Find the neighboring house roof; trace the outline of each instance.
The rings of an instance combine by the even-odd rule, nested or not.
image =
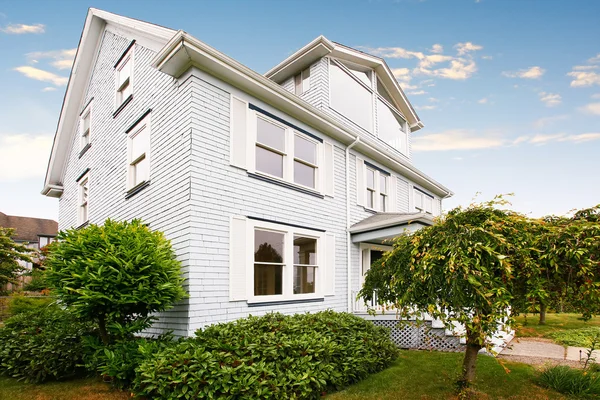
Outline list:
[[[367,242],[371,243],[384,244],[391,241],[403,233],[415,231],[419,229],[433,224],[433,217],[429,214],[420,212],[412,213],[401,213],[379,212],[364,219],[350,227],[349,231],[352,236],[352,241],[355,243]]]
[[[401,173],[414,182],[443,198],[453,194],[449,189],[429,177],[400,156],[377,138],[366,137],[356,129],[352,129],[288,91],[272,80],[256,72],[183,31],[177,31],[92,8],[88,14],[65,95],[42,194],[53,197],[60,197],[63,189],[63,177],[69,150],[75,130],[75,124],[81,108],[86,85],[91,73],[96,48],[105,24],[117,25],[121,30],[134,33],[133,37],[152,38],[155,45],[160,44],[163,48],[151,48],[158,52],[151,64],[159,70],[177,78],[192,66],[196,66],[278,108],[301,121],[345,144],[353,143],[359,138],[354,149]],[[347,48],[335,44],[340,52]],[[381,63],[381,59],[372,56],[376,63]],[[345,51],[350,55],[361,52],[353,51]],[[379,68],[389,68],[383,63]]]
[[[46,236],[53,237],[57,235],[58,231],[58,224],[55,220],[17,216],[11,216],[0,212],[0,227],[15,229],[15,233],[12,238],[16,241],[38,242],[38,236]]]
[[[296,74],[320,58],[327,55],[344,60],[373,69],[386,87],[391,88],[390,94],[399,106],[402,112],[407,118],[412,132],[416,131],[420,129],[424,126],[384,59],[363,52],[330,40],[321,35],[297,51],[265,74],[266,77],[273,80],[278,83],[282,83],[286,79]]]

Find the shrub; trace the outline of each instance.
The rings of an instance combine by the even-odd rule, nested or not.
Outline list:
[[[600,395],[600,375],[592,372],[577,369],[573,369],[567,366],[556,366],[547,369],[541,373],[538,381],[541,386],[550,388],[564,394],[575,396],[595,396]]]
[[[397,357],[398,351],[389,338],[389,331],[350,314],[328,311],[319,313],[288,316],[277,314],[268,314],[262,317],[250,317],[229,323],[214,325],[196,333],[196,338],[181,341],[155,354],[141,363],[138,369],[134,389],[137,395],[152,398],[174,399],[185,398],[242,398],[309,399],[321,397],[323,392],[342,388],[386,367]]]
[[[30,297],[19,295],[11,297],[8,303],[8,307],[9,315],[12,316],[22,313],[34,311],[47,307],[51,304],[55,302],[55,299],[50,297]]]
[[[565,346],[569,346],[584,347],[588,348],[592,345],[592,340],[598,335],[600,335],[600,328],[596,327],[590,327],[588,328],[574,329],[570,330],[558,331],[551,333],[550,335],[556,342]]]
[[[37,310],[18,314],[5,321],[5,326],[0,329],[0,373],[29,382],[42,382],[49,379],[59,379],[72,376],[82,371],[81,367],[84,348],[81,339],[84,335],[92,333],[91,325],[80,322],[72,313],[57,306],[53,305]]]
[[[39,292],[43,290],[48,288],[48,285],[46,281],[44,271],[36,268],[30,272],[31,277],[31,281],[24,285],[23,290],[31,292]]]

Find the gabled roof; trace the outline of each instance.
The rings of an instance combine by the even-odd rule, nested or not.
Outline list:
[[[66,90],[49,161],[42,194],[52,197],[59,197],[62,192],[62,178],[66,164],[67,157],[78,118],[95,59],[97,49],[104,29],[107,24],[114,26],[125,33],[134,33],[137,38],[145,38],[149,42],[153,41],[158,43],[157,52],[177,31],[146,22],[122,16],[96,9],[90,8],[88,12],[76,54]]]
[[[330,40],[321,35],[274,67],[265,74],[266,77],[278,83],[282,83],[286,79],[296,74],[320,58],[326,55],[366,67],[373,69],[378,77],[389,90],[392,97],[400,107],[400,111],[407,117],[412,132],[416,131],[420,129],[424,126],[384,59],[363,52]]]
[[[17,216],[11,216],[0,212],[0,227],[15,229],[15,233],[12,239],[16,241],[38,242],[38,236],[48,236],[53,237],[57,235],[58,231],[58,224],[55,220]]]

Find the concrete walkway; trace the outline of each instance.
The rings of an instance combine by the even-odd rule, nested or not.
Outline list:
[[[500,354],[500,356],[509,356],[506,358],[512,358],[525,359],[530,358],[534,359],[563,360],[570,364],[581,361],[584,362],[587,356],[587,349],[578,347],[564,347],[547,340],[536,338],[516,338],[512,340]],[[593,357],[600,363],[600,350],[593,351]]]

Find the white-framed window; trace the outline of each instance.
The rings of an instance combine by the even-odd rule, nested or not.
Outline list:
[[[317,191],[319,190],[319,154],[321,150],[321,142],[282,123],[260,113],[256,113],[255,171],[260,173]]]
[[[433,214],[433,205],[434,199],[432,195],[427,194],[420,190],[415,188],[414,191],[414,200],[415,208],[419,211],[431,214]]]
[[[366,202],[365,207],[376,211],[386,212],[389,208],[389,201],[388,199],[389,191],[388,187],[389,183],[389,175],[367,165],[365,166],[366,174]]]
[[[383,212],[388,211],[388,183],[389,177],[381,172],[379,175],[379,210]]]
[[[133,46],[117,65],[115,69],[116,81],[116,99],[115,106],[117,108],[127,100],[129,96],[133,94],[133,65],[134,53]]]
[[[86,106],[80,117],[80,150],[85,149],[91,142],[90,136],[91,134],[91,127],[92,107],[91,103]]]
[[[366,167],[366,207],[371,209],[375,209],[376,197],[377,190],[376,187],[376,176],[378,171],[370,167]]]
[[[77,218],[78,226],[86,223],[89,219],[89,173],[87,173],[79,180],[78,185],[78,207]]]
[[[150,178],[150,136],[151,132],[150,119],[151,113],[143,119],[129,132],[128,137],[127,162],[127,190],[131,189],[149,180]]]
[[[302,71],[298,74],[294,76],[295,94],[299,96],[306,92],[310,89],[310,67]]]

